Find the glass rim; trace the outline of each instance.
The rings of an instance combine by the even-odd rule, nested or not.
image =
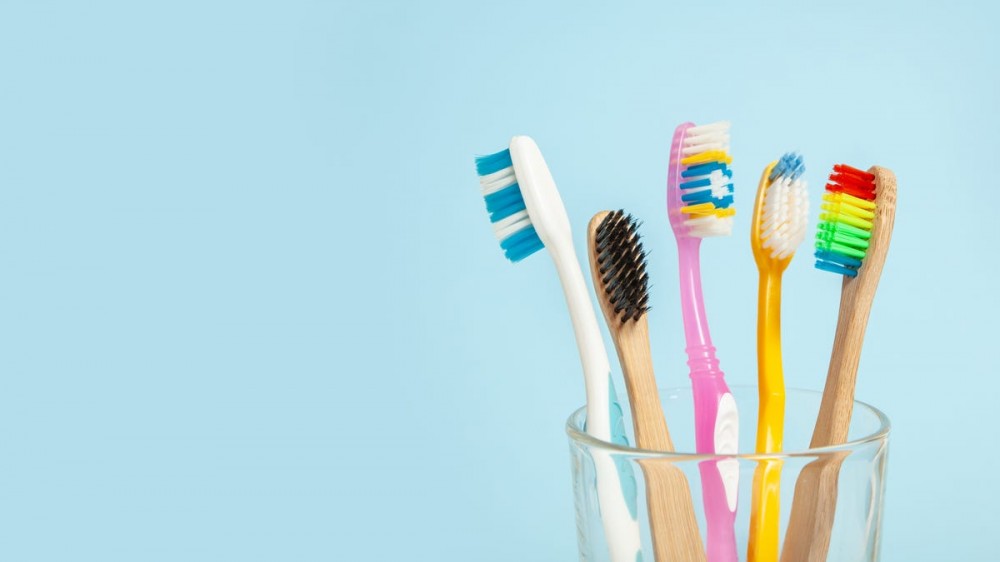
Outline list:
[[[891,430],[891,422],[886,414],[871,404],[855,399],[854,408],[862,407],[874,414],[880,426],[873,432],[843,444],[772,453],[744,453],[736,454],[671,452],[647,449],[616,444],[596,438],[579,429],[574,425],[573,420],[586,411],[586,404],[572,411],[565,424],[566,433],[572,441],[585,444],[588,448],[599,449],[614,454],[626,454],[633,457],[671,459],[682,461],[696,461],[729,459],[746,460],[772,460],[784,458],[793,458],[825,456],[840,452],[848,453],[870,443],[886,440]],[[822,397],[822,391],[793,388],[786,388],[786,396],[789,392],[807,394]],[[660,388],[656,389],[661,395],[677,391],[691,391],[691,386]],[[756,385],[729,385],[733,388],[758,390]]]

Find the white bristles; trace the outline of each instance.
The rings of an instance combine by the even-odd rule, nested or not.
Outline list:
[[[786,176],[779,176],[766,188],[760,226],[760,236],[762,247],[768,249],[773,258],[781,259],[791,256],[797,247],[805,239],[809,208],[806,182],[801,179],[792,180]]]
[[[689,228],[688,234],[693,236],[702,238],[716,236],[728,236],[732,234],[733,226],[733,221],[732,217],[727,217],[721,218],[711,215],[684,220],[684,224]]]
[[[711,183],[707,188],[711,191],[713,197],[718,198],[724,197],[730,194],[730,179],[720,171],[717,170],[710,173],[708,177]]]
[[[731,124],[727,121],[720,121],[704,125],[697,125],[687,129],[687,135],[694,136],[710,133],[716,133],[720,132],[728,134]]]
[[[489,195],[505,188],[515,183],[516,179],[513,166],[509,166],[498,171],[484,176],[480,176],[479,180],[481,187],[481,191],[483,196]]]
[[[723,121],[705,125],[691,127],[686,131],[682,151],[682,156],[687,156],[712,150],[718,150],[729,152],[730,136],[729,131],[730,127],[730,123],[726,121]]]
[[[493,230],[497,239],[502,241],[516,232],[531,225],[531,221],[526,210],[522,210],[500,220],[493,224]]]
[[[688,156],[699,153],[715,150],[728,152],[729,148],[729,141],[728,136],[726,138],[713,141],[706,140],[702,143],[694,145],[689,145],[687,142],[682,150],[682,156]]]

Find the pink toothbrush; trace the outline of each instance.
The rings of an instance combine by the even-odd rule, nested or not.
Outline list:
[[[726,384],[710,338],[702,293],[699,251],[702,237],[731,235],[734,214],[729,151],[729,122],[720,122],[702,126],[686,123],[677,127],[672,141],[667,187],[667,206],[669,219],[678,244],[681,304],[694,400],[697,452],[707,454],[736,454],[738,445],[738,417],[735,401]],[[699,466],[707,526],[707,558],[709,562],[736,562],[738,558],[734,529],[739,473],[738,462],[734,459],[701,462]]]

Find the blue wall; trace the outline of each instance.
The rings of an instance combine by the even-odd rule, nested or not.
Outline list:
[[[990,208],[1000,114],[1000,47],[993,4],[832,3],[770,6],[573,3],[183,2],[166,3],[8,1],[0,9],[0,556],[15,561],[572,560],[577,555],[563,420],[584,399],[576,353],[558,284],[544,253],[515,266],[506,263],[489,230],[471,157],[501,149],[512,134],[531,134],[543,149],[569,209],[581,258],[585,222],[596,210],[624,207],[644,219],[653,283],[651,330],[661,385],[685,383],[673,245],[664,211],[665,162],[675,124],[731,119],[738,214],[735,237],[704,244],[705,291],[719,357],[732,383],[753,383],[756,276],[747,238],[753,191],[762,166],[788,149],[805,154],[815,217],[825,176],[834,162],[891,167],[900,179],[897,228],[866,339],[857,396],[883,408],[894,421],[884,549],[888,561],[984,560],[994,556],[992,524],[998,493],[990,398],[1000,390],[995,342],[997,221]],[[785,276],[785,373],[791,386],[821,389],[836,316],[840,279],[814,271],[804,250]]]

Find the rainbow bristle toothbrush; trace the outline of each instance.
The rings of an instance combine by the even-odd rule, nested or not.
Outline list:
[[[697,452],[709,454],[736,454],[738,445],[738,416],[735,401],[726,384],[711,341],[702,294],[699,251],[702,237],[731,235],[734,213],[729,148],[729,122],[700,126],[687,122],[677,127],[672,142],[667,185],[667,205],[669,219],[678,244],[681,303],[689,366],[693,387]],[[700,463],[700,467],[707,527],[707,557],[710,562],[734,562],[738,559],[734,529],[739,473],[738,460],[728,459]]]
[[[510,142],[509,149],[476,159],[477,172],[495,234],[508,259],[517,262],[545,247],[553,260],[565,294],[583,367],[586,393],[586,433],[602,441],[626,444],[622,414],[610,376],[610,365],[593,307],[574,248],[570,223],[554,181],[537,145],[528,136],[514,136]],[[594,453],[600,511],[612,562],[634,562],[642,560],[637,513],[635,480],[629,464],[622,464],[620,468],[608,454]]]
[[[816,237],[816,268],[851,277],[856,276],[868,249],[873,223],[876,196],[875,189],[875,175],[843,164],[837,164],[824,193],[822,208],[825,212],[821,214]]]
[[[787,153],[779,160],[771,163],[764,170],[758,187],[751,226],[751,247],[759,272],[757,327],[757,349],[759,405],[756,445],[756,453],[773,453],[781,451],[783,444],[785,394],[780,337],[780,303],[782,274],[792,260],[795,250],[805,237],[809,206],[806,182],[801,177],[804,171],[802,157],[794,153]],[[748,562],[773,562],[778,559],[779,539],[780,481],[781,461],[763,460],[754,473],[748,552]]]
[[[844,165],[836,165],[827,185],[816,238],[816,267],[843,276],[839,315],[827,377],[817,420],[810,444],[812,448],[834,446],[846,443],[852,413],[857,372],[866,328],[874,297],[887,254],[893,228],[896,202],[896,178],[890,170],[875,166],[866,172]],[[837,500],[837,480],[845,452],[826,453],[804,467],[797,479],[789,522],[781,554],[781,562],[823,561],[827,559]]]

